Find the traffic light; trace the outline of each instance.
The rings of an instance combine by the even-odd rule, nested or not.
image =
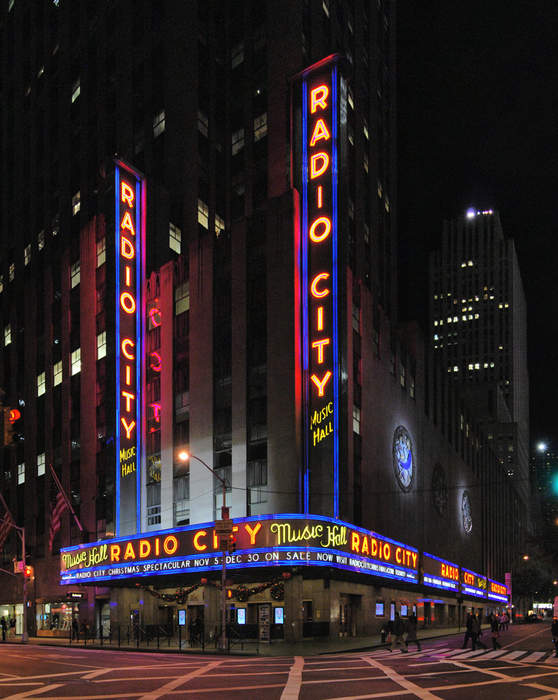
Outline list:
[[[21,412],[17,409],[13,409],[9,407],[2,407],[3,427],[3,446],[11,445],[14,441],[14,429],[15,425],[21,418]]]
[[[25,580],[30,581],[34,576],[34,567],[30,565],[26,565],[23,570],[23,573]]]
[[[231,553],[235,552],[236,550],[237,541],[236,537],[232,532],[229,536],[228,541],[228,552]]]

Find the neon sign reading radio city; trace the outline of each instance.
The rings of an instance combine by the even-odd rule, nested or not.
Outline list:
[[[116,322],[116,527],[118,534],[129,534],[140,530],[141,503],[140,499],[142,439],[143,430],[142,417],[142,392],[143,322],[144,314],[142,289],[144,276],[145,206],[145,182],[138,172],[120,161],[116,161],[115,170]]]
[[[337,57],[333,56],[311,67],[302,73],[302,223],[301,242],[303,383],[305,436],[304,505],[306,513],[310,510],[311,477],[315,476],[323,486],[325,480],[333,495],[332,513],[338,518],[339,512],[338,483],[339,479],[338,340],[338,250],[337,211],[338,187],[337,176],[338,140]]]

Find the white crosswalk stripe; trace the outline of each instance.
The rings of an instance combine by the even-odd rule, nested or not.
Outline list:
[[[548,652],[544,651],[545,652],[534,652],[529,655],[526,657],[522,658],[522,662],[534,662],[539,660],[544,656],[546,656]]]
[[[500,649],[493,651],[489,652],[483,656],[483,659],[490,659],[499,657],[509,652],[508,651],[507,649]]]

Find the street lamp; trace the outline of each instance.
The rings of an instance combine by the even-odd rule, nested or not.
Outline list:
[[[229,548],[225,545],[222,550],[222,558],[221,603],[221,648],[224,652],[227,643],[226,632],[226,560],[226,556]],[[178,458],[184,462],[190,459],[194,459],[199,462],[206,468],[221,482],[223,495],[223,499],[221,511],[221,521],[229,521],[229,512],[226,503],[226,480],[221,476],[202,459],[184,450],[178,453]],[[222,536],[220,539],[222,544],[227,541]],[[224,535],[224,528],[222,524],[221,530]]]

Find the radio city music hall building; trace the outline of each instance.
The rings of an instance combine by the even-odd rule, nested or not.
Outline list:
[[[223,478],[237,545],[227,560],[228,620],[240,626],[271,620],[266,637],[371,634],[397,609],[440,624],[455,622],[463,607],[498,607],[508,600],[503,578],[518,536],[509,504],[517,503],[464,400],[431,362],[417,326],[398,322],[397,248],[395,146],[394,2],[349,2],[53,3],[35,3],[9,3],[0,16],[3,48],[2,173],[0,303],[2,326],[0,377],[4,404],[22,409],[15,443],[1,450],[1,487],[17,522],[25,524],[35,577],[30,590],[34,624],[42,635],[69,628],[73,615],[105,630],[116,624],[175,624],[178,606],[204,621],[206,633],[218,626],[221,554],[214,524],[220,516]],[[50,553],[49,532],[53,491],[48,465],[53,465],[84,529],[65,511]],[[2,604],[17,612],[19,583],[2,574]],[[17,552],[13,534],[2,551],[4,569]]]

